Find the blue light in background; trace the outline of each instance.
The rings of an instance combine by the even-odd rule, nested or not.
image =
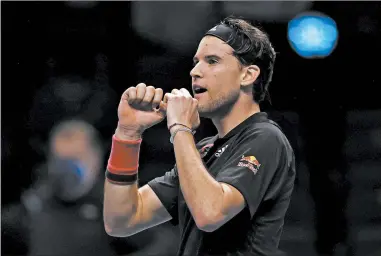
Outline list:
[[[338,39],[338,30],[335,21],[331,18],[320,13],[310,13],[312,12],[299,15],[293,19],[288,24],[288,39],[291,46],[296,53],[302,57],[307,58],[323,58],[330,55],[336,47]]]

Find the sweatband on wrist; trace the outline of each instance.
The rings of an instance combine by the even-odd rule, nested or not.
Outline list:
[[[112,138],[112,146],[110,156],[108,162],[107,169],[110,173],[118,175],[118,174],[125,175],[133,175],[138,172],[140,147],[142,139],[129,141],[127,140],[120,140],[114,135]]]
[[[106,172],[106,177],[108,181],[114,184],[125,185],[131,184],[135,183],[138,179],[138,173],[125,175],[121,174],[115,174],[111,172],[107,169]]]

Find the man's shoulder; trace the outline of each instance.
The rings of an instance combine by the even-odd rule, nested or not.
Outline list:
[[[267,136],[265,137],[277,138],[277,139],[286,137],[280,126],[275,122],[271,120],[267,120],[269,121],[263,122],[254,123],[250,125],[245,129],[241,132],[241,136],[248,137],[254,137],[252,138]]]
[[[250,125],[244,130],[241,133],[238,140],[244,144],[252,142],[256,144],[260,141],[266,145],[271,147],[279,147],[283,148],[287,152],[293,154],[293,150],[289,141],[287,137],[281,127],[275,122],[271,120],[265,121],[267,122],[254,123]]]

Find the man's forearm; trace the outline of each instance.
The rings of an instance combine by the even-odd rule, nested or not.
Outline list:
[[[117,229],[121,229],[125,230],[128,222],[130,220],[134,217],[138,209],[139,203],[139,196],[138,187],[136,183],[129,185],[117,185],[113,184],[106,180],[105,182],[104,197],[104,220],[106,231],[111,234],[116,234],[120,233]]]
[[[174,139],[174,148],[181,189],[187,204],[198,227],[208,225],[209,220],[214,218],[220,213],[223,206],[224,194],[221,184],[212,177],[204,165],[195,144],[193,136],[187,132],[178,132]]]
[[[129,222],[136,214],[138,210],[139,204],[139,195],[138,186],[137,182],[133,182],[131,185],[125,184],[121,185],[115,184],[111,182],[106,179],[105,183],[104,192],[104,220],[106,231],[111,234],[116,235],[120,235],[121,231],[125,232]],[[136,132],[122,131],[120,129],[116,129],[115,135],[118,139],[127,140],[137,140],[141,138],[140,134]]]

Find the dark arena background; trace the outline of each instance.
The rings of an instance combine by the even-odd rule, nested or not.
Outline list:
[[[174,88],[190,88],[192,59],[203,33],[225,17],[233,14],[258,23],[268,32],[277,54],[274,77],[270,87],[271,104],[264,102],[262,109],[281,125],[292,143],[297,157],[297,178],[280,245],[285,255],[294,256],[329,255],[321,253],[325,248],[334,248],[334,255],[381,256],[381,68],[381,2],[116,2],[39,2],[1,1],[1,19],[2,159],[2,209],[1,213],[2,255],[56,256],[161,255],[166,256],[175,255],[179,239],[178,228],[166,223],[127,238],[111,238],[104,232],[102,216],[104,172],[110,149],[112,136],[117,124],[117,107],[122,91],[142,81],[169,92]],[[288,22],[298,14],[307,11],[320,11],[335,20],[339,33],[336,49],[326,58],[304,59],[295,52],[288,41],[287,32]],[[175,161],[165,121],[145,132],[140,157],[140,181],[141,185],[171,169]],[[85,173],[80,180],[65,173],[72,167],[67,163],[57,163],[53,155],[57,153],[79,156],[92,167],[81,171]],[[195,136],[197,140],[216,133],[210,120],[203,120]]]

